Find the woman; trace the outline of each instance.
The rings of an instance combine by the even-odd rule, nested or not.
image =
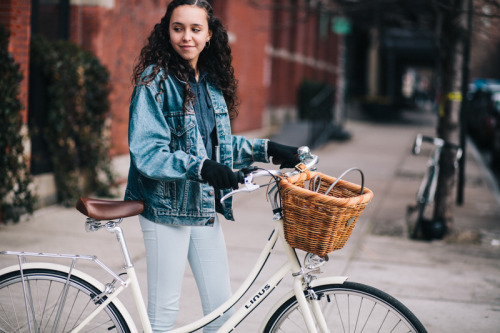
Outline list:
[[[201,297],[204,314],[208,314],[227,300],[231,295],[227,257],[224,239],[216,212],[223,214],[227,220],[233,220],[231,199],[220,205],[220,196],[239,186],[232,168],[246,167],[256,161],[269,163],[269,157],[283,167],[293,167],[297,162],[297,148],[282,145],[262,139],[248,140],[244,137],[231,135],[229,118],[237,116],[237,83],[231,63],[231,52],[226,31],[219,20],[213,14],[211,6],[204,0],[174,0],[169,4],[165,15],[153,30],[134,70],[135,88],[130,103],[129,142],[131,161],[125,199],[145,201],[145,208],[140,218],[146,248],[148,279],[148,312],[154,332],[168,331],[174,327],[186,261],[189,260]],[[204,332],[215,332],[224,322],[226,315],[206,326]]]

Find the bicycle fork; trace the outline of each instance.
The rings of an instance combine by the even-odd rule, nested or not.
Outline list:
[[[322,333],[328,333],[330,332],[327,326],[326,320],[320,307],[319,301],[321,297],[321,295],[316,294],[312,288],[310,288],[309,290],[308,288],[310,302],[312,307],[314,316],[319,327]]]
[[[321,333],[330,333],[322,311],[319,304],[320,295],[316,294],[310,285],[312,278],[309,274],[305,272],[298,262],[295,251],[289,246],[284,237],[282,237],[283,242],[286,254],[289,258],[289,262],[293,263],[292,268],[296,273],[292,273],[294,278],[293,289],[295,295],[304,320],[309,333],[318,333],[316,326],[318,326]],[[281,223],[277,229],[284,235],[283,225]]]
[[[309,284],[310,276],[304,273],[302,269],[300,273],[294,274],[295,278],[293,288],[307,328],[309,333],[313,333],[317,332],[317,327],[319,327],[321,333],[330,333],[324,316],[319,303],[321,296],[317,294]],[[304,291],[304,281],[306,283],[305,294]]]

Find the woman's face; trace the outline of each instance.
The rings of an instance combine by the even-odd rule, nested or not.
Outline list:
[[[195,6],[187,5],[183,5],[174,9],[170,20],[169,31],[170,41],[174,49],[181,57],[189,62],[192,67],[196,70],[198,59],[206,44],[210,40],[212,33],[208,27],[207,12],[202,8]]]

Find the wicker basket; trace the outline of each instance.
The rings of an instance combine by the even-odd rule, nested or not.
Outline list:
[[[292,247],[316,254],[323,257],[327,254],[344,246],[350,235],[360,215],[373,196],[373,192],[364,186],[351,183],[341,179],[350,169],[337,179],[318,172],[304,172],[289,178],[282,178],[279,184],[283,210],[285,238]],[[307,181],[309,181],[309,189],[304,188]],[[362,173],[362,183],[364,183],[362,170],[356,169]],[[335,182],[337,183],[330,189]]]

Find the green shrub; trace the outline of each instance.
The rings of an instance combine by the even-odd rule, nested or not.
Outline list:
[[[34,208],[35,198],[29,189],[32,179],[29,172],[29,167],[28,158],[24,155],[23,136],[21,133],[22,125],[21,111],[23,107],[18,99],[22,77],[19,67],[8,52],[9,34],[7,30],[0,24],[0,147],[0,222],[6,222],[10,220],[18,221],[22,213],[32,213]]]
[[[110,169],[109,142],[105,137],[106,123],[109,112],[109,73],[96,57],[75,44],[68,41],[60,41],[50,42],[41,36],[33,36],[31,44],[31,61],[41,67],[47,102],[47,118],[43,130],[43,136],[47,143],[54,170],[59,202],[71,206],[79,196],[88,194],[92,192],[100,196],[112,196],[114,177]]]

